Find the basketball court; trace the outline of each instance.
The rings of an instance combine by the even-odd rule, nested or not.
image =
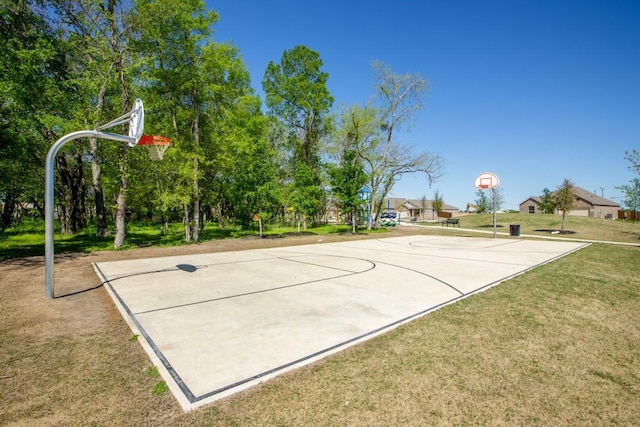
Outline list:
[[[583,243],[417,235],[403,237],[147,259],[96,263],[95,268],[119,309],[184,410],[190,410],[257,384],[284,372],[307,364],[377,335],[432,311],[495,285],[513,276],[587,246]]]

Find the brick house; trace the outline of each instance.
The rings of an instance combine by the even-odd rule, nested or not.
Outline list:
[[[431,204],[431,200],[412,199],[398,198],[389,198],[388,203],[391,209],[397,211],[400,219],[408,220],[412,218],[416,218],[419,220],[437,220],[438,216],[433,209]],[[459,210],[458,208],[444,203],[439,217],[445,218],[449,218],[458,214]],[[386,208],[387,203],[385,203],[382,208]]]
[[[620,208],[619,204],[603,197],[599,196],[580,187],[574,185],[574,193],[576,200],[574,207],[567,215],[612,219],[617,218],[618,212]],[[539,207],[541,198],[533,196],[520,203],[519,208],[519,213],[530,214],[542,213]]]

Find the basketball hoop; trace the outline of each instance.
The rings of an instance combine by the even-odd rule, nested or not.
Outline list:
[[[143,146],[148,149],[150,159],[155,160],[162,160],[165,152],[169,146],[171,141],[167,138],[162,136],[153,135],[142,135],[137,145]]]
[[[489,188],[493,188],[499,186],[499,178],[494,174],[489,172],[485,172],[476,177],[474,181],[474,185],[475,187],[483,190]]]
[[[141,99],[136,99],[133,108],[131,112],[129,123],[129,136],[135,139],[135,142],[128,144],[132,147],[138,144],[141,137],[142,137],[144,126],[144,109],[143,104]]]
[[[141,99],[136,99],[133,107],[131,111],[95,129],[99,131],[113,127],[117,125],[128,123],[129,125],[128,137],[129,135],[128,145],[133,148],[139,141],[142,135],[144,128],[144,107]]]

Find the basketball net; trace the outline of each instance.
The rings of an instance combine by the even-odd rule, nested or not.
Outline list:
[[[166,137],[154,135],[155,136],[147,135],[142,135],[142,136],[137,144],[143,146],[148,149],[149,156],[151,160],[162,160],[165,152],[169,146],[171,141]]]

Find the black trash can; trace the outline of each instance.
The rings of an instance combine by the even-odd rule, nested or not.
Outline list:
[[[520,224],[510,224],[510,236],[520,236]]]

